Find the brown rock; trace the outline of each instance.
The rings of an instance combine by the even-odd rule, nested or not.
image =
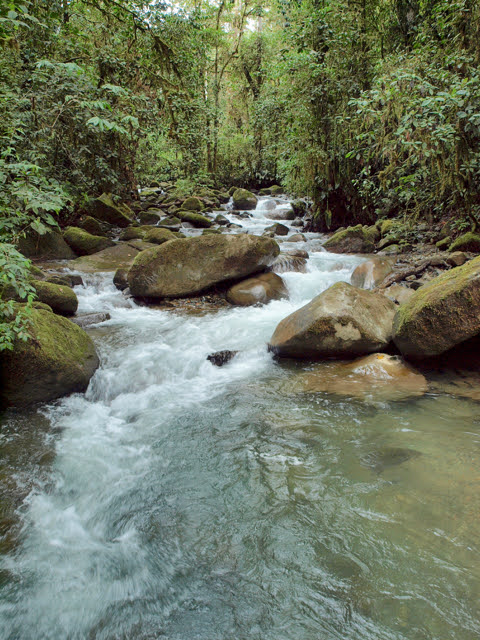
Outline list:
[[[232,304],[240,306],[248,306],[260,303],[265,304],[273,300],[280,300],[288,297],[288,292],[282,278],[273,272],[268,272],[245,280],[231,287],[227,292],[226,296],[228,301]]]

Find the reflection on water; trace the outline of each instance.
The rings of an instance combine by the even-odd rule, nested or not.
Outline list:
[[[337,280],[347,279],[360,258],[318,253],[311,257],[308,274],[284,274],[292,298],[260,308],[238,308],[193,316],[129,305],[111,285],[111,276],[92,278],[79,293],[81,310],[108,310],[113,318],[92,331],[103,361],[85,396],[76,395],[43,409],[43,414],[8,414],[2,424],[2,515],[10,519],[11,541],[3,546],[0,610],[0,637],[7,639],[94,639],[307,640],[316,639],[469,640],[479,636],[480,434],[478,403],[436,390],[406,400],[374,403],[326,392],[293,392],[291,381],[308,364],[277,364],[264,347],[279,320]],[[207,354],[226,348],[241,351],[225,368],[214,367],[206,359]]]

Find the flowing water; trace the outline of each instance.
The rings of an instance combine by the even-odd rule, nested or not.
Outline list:
[[[103,362],[85,395],[75,395],[31,412],[4,415],[0,441],[2,492],[0,599],[0,637],[6,639],[330,640],[337,639],[469,640],[479,637],[480,427],[478,402],[438,392],[401,402],[366,401],[320,393],[294,393],[293,379],[306,365],[276,363],[264,348],[278,321],[336,281],[346,280],[362,258],[324,253],[311,240],[308,273],[283,273],[291,298],[261,307],[191,313],[150,309],[133,304],[112,286],[112,273],[85,277],[86,287],[77,287],[81,311],[109,310],[112,319],[90,330]],[[263,218],[270,199],[262,199],[253,218],[235,220],[248,230],[259,232],[272,221]],[[222,369],[212,366],[205,356],[220,349],[238,349],[241,353]]]

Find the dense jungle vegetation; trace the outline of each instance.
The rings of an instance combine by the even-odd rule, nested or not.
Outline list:
[[[46,227],[71,221],[89,197],[108,190],[126,199],[135,197],[137,186],[164,180],[177,182],[177,189],[188,193],[193,184],[258,187],[280,182],[290,193],[312,198],[317,228],[323,231],[347,224],[397,216],[428,221],[452,215],[460,229],[476,228],[480,211],[480,3],[476,0],[270,0],[189,0],[172,3],[156,0],[3,0],[0,4],[0,185],[0,262],[2,283],[15,286],[25,300],[34,295],[25,275],[28,263],[15,248],[15,243],[30,227],[42,235]],[[1,333],[0,350],[24,331],[21,315]],[[0,302],[0,313],[5,318],[12,313],[12,302]]]

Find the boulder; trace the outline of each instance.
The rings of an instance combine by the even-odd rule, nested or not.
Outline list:
[[[93,343],[88,334],[69,320],[45,310],[33,309],[31,313],[31,339],[26,342],[16,341],[12,351],[3,351],[0,355],[0,405],[7,407],[23,407],[40,402],[47,402],[70,393],[85,391],[91,377],[99,365],[99,360]]]
[[[195,197],[189,197],[183,202],[181,206],[182,210],[191,211],[197,211],[197,212],[202,210],[204,206],[202,202],[199,198]]]
[[[122,231],[119,236],[119,239],[123,241],[128,241],[136,239],[142,239],[147,231],[146,226],[129,226]]]
[[[172,231],[179,231],[181,227],[181,221],[178,217],[174,217],[170,216],[170,217],[165,218],[160,221],[157,226],[163,228],[169,229]]]
[[[150,208],[146,210],[139,212],[137,217],[141,225],[154,225],[158,223],[165,216],[164,212],[160,209],[154,209]]]
[[[245,280],[230,287],[227,292],[226,297],[231,304],[241,306],[249,306],[260,303],[265,304],[273,300],[278,300],[288,298],[288,291],[282,278],[273,272],[261,274]]]
[[[288,235],[289,231],[288,227],[280,223],[275,224],[265,228],[265,232],[268,233],[272,233],[273,235],[286,236]]]
[[[114,271],[120,267],[124,267],[129,266],[140,251],[154,246],[139,240],[134,240],[129,242],[119,242],[113,247],[108,248],[102,251],[91,255],[78,258],[70,263],[71,268],[85,272]]]
[[[283,194],[285,191],[283,187],[279,185],[274,185],[269,188],[270,194],[270,195],[274,196]]]
[[[374,257],[359,265],[353,272],[351,278],[351,284],[357,287],[367,289],[372,289],[378,286],[384,279],[388,275],[392,272],[395,260],[387,258],[380,258]]]
[[[23,238],[19,238],[18,247],[22,254],[28,258],[39,258],[49,260],[55,260],[72,259],[77,256],[65,241],[59,230],[53,229],[48,229],[45,234],[41,235],[32,230],[28,230]]]
[[[290,221],[295,219],[295,214],[293,209],[287,209],[281,208],[283,209],[276,209],[270,212],[265,214],[265,217],[269,219],[276,220]]]
[[[461,266],[467,261],[467,257],[466,254],[460,251],[455,251],[448,256],[447,261],[449,265],[454,267]]]
[[[170,240],[176,239],[176,237],[172,231],[164,228],[153,227],[146,232],[143,238],[145,241],[154,244],[160,245]]]
[[[132,294],[137,297],[166,298],[183,297],[197,293],[226,280],[243,278],[263,270],[271,264],[279,253],[279,248],[276,242],[269,238],[237,234],[239,235],[209,235],[175,240],[143,252],[137,256],[128,274],[128,281]]]
[[[105,232],[102,226],[99,221],[94,218],[90,216],[85,216],[78,221],[77,226],[90,234],[97,236],[106,236]]]
[[[121,267],[116,270],[113,280],[113,283],[118,290],[123,291],[128,288],[128,281],[127,277],[129,268]]]
[[[218,214],[215,218],[215,223],[222,226],[225,225],[226,225],[230,222],[229,221],[224,215],[220,214]]]
[[[132,223],[133,213],[127,205],[123,204],[116,204],[113,199],[112,195],[105,193],[90,202],[90,211],[92,216],[98,220],[111,224],[118,227],[127,227]]]
[[[33,280],[32,284],[36,289],[38,301],[48,305],[55,313],[66,316],[74,315],[78,307],[78,300],[74,291],[68,286],[63,286],[44,281]]]
[[[319,393],[320,392],[377,401],[393,401],[422,395],[428,391],[427,381],[424,376],[414,369],[399,357],[381,353],[375,353],[350,362],[326,362],[317,364],[289,379],[286,383],[291,392]]]
[[[256,208],[257,202],[257,198],[254,194],[247,190],[239,188],[235,190],[232,196],[233,198],[233,204],[235,209],[244,210],[252,210]]]
[[[182,221],[191,223],[195,228],[208,228],[212,226],[212,221],[208,218],[201,214],[189,211],[180,210],[182,211],[178,211],[177,215]]]
[[[298,199],[291,201],[291,206],[295,216],[302,216],[305,214],[307,207],[306,203],[302,200]]]
[[[446,250],[451,245],[452,241],[450,236],[448,236],[436,242],[436,247],[440,250]]]
[[[400,306],[395,317],[393,337],[395,343],[404,356],[415,358],[425,358],[439,355],[480,333],[480,256],[460,266],[453,269],[433,279],[416,291],[410,300]]]
[[[95,236],[80,228],[71,226],[66,229],[64,233],[64,238],[68,245],[80,256],[89,255],[96,253],[114,245],[115,244],[111,239],[101,236]]]
[[[311,359],[329,357],[344,357],[367,354],[384,349],[391,341],[392,323],[396,308],[394,303],[383,296],[372,292],[356,288],[344,282],[338,282],[316,297],[310,302],[280,322],[270,340],[269,349],[281,357],[304,358]]]
[[[337,253],[370,253],[374,251],[376,241],[378,240],[380,233],[375,226],[368,227],[359,225],[342,230],[337,232],[327,240],[324,244],[325,249]]]
[[[409,300],[414,294],[414,290],[412,288],[404,286],[397,284],[392,285],[379,291],[381,293],[394,302],[398,304],[403,304]]]
[[[480,253],[480,235],[472,232],[468,232],[460,236],[449,246],[448,251],[452,252],[461,251],[466,252]]]
[[[304,242],[306,241],[306,237],[302,234],[300,233],[296,233],[298,234],[294,234],[288,238],[287,239],[286,241],[289,242]]]

